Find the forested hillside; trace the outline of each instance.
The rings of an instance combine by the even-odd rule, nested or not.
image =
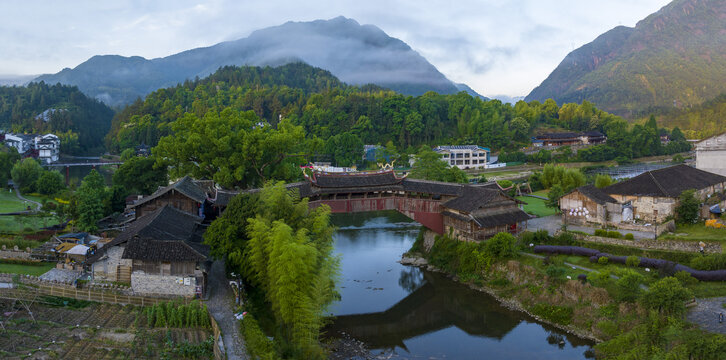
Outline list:
[[[682,109],[676,109],[669,111],[663,111],[659,112],[658,119],[659,123],[665,126],[676,126],[681,128],[689,139],[700,139],[717,134],[721,133],[726,131],[726,93],[719,96],[694,107]]]
[[[415,97],[407,96],[372,86],[356,87],[343,84],[328,72],[302,64],[291,64],[276,68],[226,67],[207,78],[156,91],[120,112],[114,119],[112,129],[107,138],[108,149],[117,152],[141,143],[156,145],[161,137],[172,133],[170,124],[188,112],[200,118],[210,111],[220,112],[227,107],[237,111],[252,110],[258,117],[274,126],[281,116],[293,124],[303,126],[306,136],[337,141],[343,136],[369,144],[385,144],[391,140],[400,151],[423,144],[458,144],[475,143],[496,149],[528,143],[535,129],[544,126],[581,131],[601,129],[608,123],[623,120],[599,110],[589,103],[564,105],[561,109],[553,100],[527,103],[520,101],[514,106],[495,100],[485,101],[463,92],[452,95],[442,95],[431,92]]]
[[[9,131],[23,133],[54,133],[61,138],[61,151],[70,154],[77,154],[102,151],[104,135],[108,132],[114,113],[110,108],[98,101],[87,97],[76,87],[57,84],[52,86],[41,82],[32,83],[25,87],[0,87],[0,128]]]
[[[679,108],[697,105],[726,91],[726,20],[726,0],[676,0],[641,21],[633,28],[619,26],[603,34],[590,43],[575,50],[568,55],[541,85],[534,89],[527,97],[527,101],[552,98],[559,102],[580,102],[586,99],[607,111],[630,117],[636,117],[653,108]]]

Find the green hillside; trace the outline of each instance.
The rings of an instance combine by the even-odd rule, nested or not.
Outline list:
[[[607,111],[628,117],[636,117],[653,108],[680,108],[697,105],[726,91],[726,0],[675,0],[660,10],[641,21],[633,28],[619,26],[603,34],[590,43],[570,53],[543,83],[527,95],[526,101],[554,98],[558,103],[589,101]]]
[[[0,87],[0,130],[24,133],[53,133],[61,137],[61,151],[70,154],[82,154],[91,151],[101,151],[103,147],[103,138],[108,131],[114,111],[99,101],[87,97],[77,87],[57,84],[52,86],[41,82],[22,87],[15,86],[9,87]]]

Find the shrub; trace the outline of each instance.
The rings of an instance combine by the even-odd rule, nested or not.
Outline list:
[[[651,285],[649,289],[642,298],[643,305],[647,308],[658,310],[660,313],[668,315],[679,315],[685,312],[685,301],[691,299],[693,295],[691,291],[681,285],[680,281],[674,277],[666,277]]]
[[[275,347],[273,342],[267,338],[252,315],[247,314],[241,322],[241,327],[244,337],[246,345],[246,349],[253,358],[262,359],[278,359],[280,358],[275,350]]]
[[[603,265],[607,265],[609,260],[608,257],[604,256],[601,256],[598,260],[598,264]]]
[[[516,238],[511,234],[502,232],[496,235],[485,242],[485,253],[493,258],[498,259],[509,258],[513,257],[517,254],[515,246],[516,242]]]
[[[690,266],[695,269],[700,270],[713,270],[726,269],[726,254],[714,254],[704,255],[693,258],[690,262]]]
[[[611,320],[605,320],[596,324],[596,326],[602,333],[611,338],[617,336],[620,332],[617,323]]]
[[[643,276],[633,271],[629,271],[616,281],[616,299],[619,301],[632,302],[636,301],[639,297],[642,291],[640,287],[641,282],[643,281]]]
[[[626,263],[625,261],[626,266],[633,267],[638,267],[640,263],[640,258],[637,256],[628,256],[626,259]]]
[[[604,229],[596,229],[594,233],[595,236],[607,237],[608,235],[608,231]]]
[[[625,239],[630,240],[634,240],[634,235],[632,233],[628,233],[624,235]]]
[[[545,270],[546,275],[551,279],[557,281],[562,280],[566,272],[566,269],[562,267],[552,264],[547,266]]]
[[[539,316],[546,320],[559,324],[565,325],[569,325],[572,321],[573,311],[572,307],[566,306],[551,305],[544,303],[535,304],[531,309],[532,314]]]
[[[497,277],[499,278],[494,279],[489,282],[489,285],[497,287],[503,287],[509,285],[510,281],[508,279],[501,277]]]
[[[622,236],[622,234],[620,232],[616,231],[607,231],[607,237],[614,238],[621,238]]]
[[[674,274],[674,277],[680,281],[682,285],[687,286],[691,285],[695,285],[698,281],[698,280],[694,278],[691,274],[685,271],[679,271]]]

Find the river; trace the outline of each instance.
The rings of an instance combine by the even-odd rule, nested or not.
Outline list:
[[[335,251],[341,254],[340,300],[331,309],[337,319],[327,328],[330,335],[344,333],[365,343],[372,356],[381,355],[385,358],[464,359],[584,359],[593,345],[591,341],[573,336],[536,321],[525,314],[504,308],[488,294],[472,290],[437,273],[427,272],[415,267],[400,265],[397,261],[411,246],[419,232],[419,225],[400,214],[393,212],[335,214],[332,221],[338,228],[335,234]]]

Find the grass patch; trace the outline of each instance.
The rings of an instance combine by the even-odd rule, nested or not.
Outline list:
[[[40,300],[52,306],[64,307],[68,307],[74,309],[79,309],[84,308],[95,303],[90,301],[54,296],[41,296]]]
[[[28,231],[33,232],[37,231],[44,227],[52,226],[60,222],[58,218],[54,216],[30,215],[18,215],[16,216],[0,216],[0,231],[4,233],[12,233],[16,234]]]
[[[704,241],[719,242],[723,244],[726,243],[726,229],[718,229],[707,227],[702,223],[696,223],[698,224],[678,225],[674,233],[665,234],[660,236],[659,239],[664,240],[695,241]]]
[[[549,321],[559,324],[564,325],[568,325],[572,322],[573,312],[573,308],[568,306],[562,306],[552,305],[544,303],[540,303],[533,306],[530,310],[533,314],[541,317]]]
[[[4,189],[0,189],[0,213],[4,213],[17,212],[26,210],[26,206],[23,201],[18,198],[17,197],[14,191],[10,192],[3,188]]]
[[[0,273],[7,273],[29,275],[38,276],[43,274],[51,269],[55,267],[55,263],[44,262],[38,265],[28,265],[8,264],[0,263]]]
[[[538,198],[522,196],[519,196],[515,198],[525,202],[524,209],[525,212],[541,217],[553,215],[557,214],[556,209],[552,208],[546,207],[544,200]]]
[[[549,189],[543,189],[545,190],[541,190],[533,192],[531,195],[539,196],[548,197],[549,191]]]

